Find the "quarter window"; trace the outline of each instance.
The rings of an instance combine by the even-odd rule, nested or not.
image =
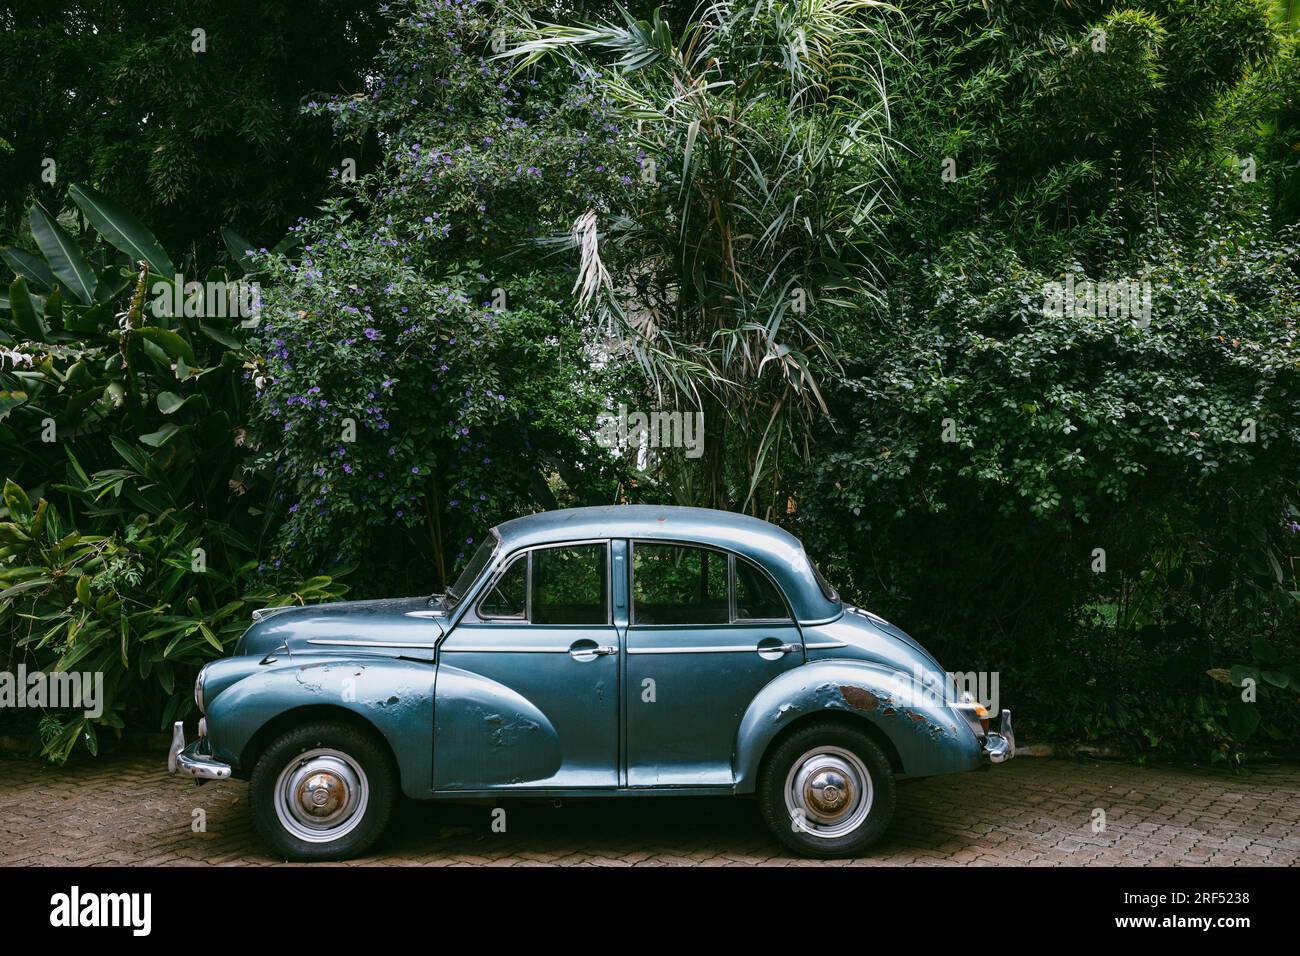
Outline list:
[[[515,559],[498,581],[491,591],[479,604],[479,615],[485,618],[502,619],[522,619],[526,617],[527,599],[528,556],[525,555]]]
[[[775,587],[763,572],[747,560],[737,557],[735,561],[735,616],[737,620],[785,620],[789,618],[784,601]]]

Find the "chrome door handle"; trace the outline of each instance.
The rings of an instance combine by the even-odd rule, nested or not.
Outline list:
[[[575,644],[569,648],[569,655],[576,661],[588,661],[593,660],[597,657],[617,654],[617,647],[609,645]]]
[[[755,648],[755,652],[763,659],[771,661],[778,660],[786,654],[803,650],[801,644],[785,643],[768,643],[760,642]],[[768,638],[764,641],[773,641],[773,638]]]

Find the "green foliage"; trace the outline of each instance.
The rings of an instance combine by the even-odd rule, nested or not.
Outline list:
[[[106,688],[102,713],[4,710],[5,720],[39,733],[43,754],[64,761],[79,742],[96,753],[101,732],[133,725],[160,729],[191,712],[190,684],[198,664],[227,652],[257,606],[336,598],[342,588],[326,575],[278,590],[275,575],[258,574],[259,541],[269,518],[260,501],[269,491],[243,470],[257,437],[240,423],[245,412],[243,333],[237,317],[219,316],[206,286],[189,290],[182,313],[159,306],[172,300],[174,276],[123,267],[105,244],[171,269],[171,262],[147,227],[89,186],[70,190],[104,241],[88,252],[45,208],[33,206],[30,229],[46,259],[13,258],[26,272],[11,283],[8,314],[0,315],[0,455],[5,463],[4,508],[0,512],[0,670],[99,672]]]
[[[1233,158],[1252,158],[1257,166],[1255,173],[1259,188],[1267,197],[1279,221],[1300,222],[1300,31],[1291,31],[1277,57],[1247,76],[1243,82],[1226,96],[1223,110],[1215,124],[1216,135],[1230,148]]]
[[[825,408],[819,388],[838,368],[836,326],[871,297],[880,264],[873,227],[887,188],[889,102],[880,63],[889,50],[892,6],[872,0],[821,0],[797,3],[765,2],[703,4],[678,32],[657,12],[642,21],[618,7],[618,22],[538,26],[521,10],[518,37],[506,56],[523,68],[562,57],[563,68],[591,77],[601,96],[616,105],[623,124],[636,128],[637,188],[605,214],[596,213],[574,225],[583,305],[596,304],[621,329],[621,353],[645,370],[650,401],[703,410],[708,437],[697,475],[678,480],[696,503],[773,515],[783,502],[780,462],[804,449],[797,431]]]
[[[256,374],[257,420],[277,441],[263,468],[280,482],[274,506],[287,515],[275,557],[296,562],[358,561],[363,569],[355,585],[364,593],[425,592],[447,586],[453,567],[471,553],[491,525],[518,514],[568,503],[607,503],[614,499],[621,471],[594,439],[607,391],[629,373],[599,360],[590,334],[573,320],[570,270],[542,268],[535,238],[621,186],[608,111],[584,84],[510,80],[506,65],[490,61],[491,11],[474,4],[420,3],[411,16],[398,18],[365,97],[344,97],[325,106],[344,137],[377,134],[384,150],[376,169],[295,233],[302,241],[301,263],[276,255],[259,260],[270,282]]]
[[[1006,237],[956,236],[931,259],[914,258],[893,288],[885,324],[859,336],[849,388],[837,394],[839,435],[824,436],[801,521],[852,592],[907,622],[950,668],[999,670],[1026,723],[1044,737],[1124,742],[1138,750],[1226,753],[1293,740],[1300,712],[1287,680],[1262,688],[1247,725],[1229,691],[1206,672],[1266,658],[1278,672],[1297,673],[1300,619],[1296,568],[1300,461],[1300,347],[1293,318],[1300,312],[1296,228],[1274,238],[1264,217],[1241,221],[1226,194],[1209,216],[1189,227],[1168,216],[1146,226],[1138,246],[1091,274],[1078,262],[1061,263],[1081,281],[1142,276],[1154,289],[1149,328],[1129,318],[1044,311],[1046,285],[1064,278],[1022,261]]]
[[[106,5],[12,3],[0,15],[0,190],[11,280],[0,284],[0,637],[1,669],[99,668],[108,676],[109,707],[98,721],[74,713],[18,714],[55,760],[126,726],[154,728],[188,712],[193,668],[230,647],[253,606],[334,598],[341,573],[367,597],[440,588],[493,523],[534,509],[639,498],[742,508],[789,523],[842,589],[912,629],[950,668],[997,671],[1026,736],[1232,760],[1300,738],[1300,384],[1295,322],[1300,312],[1300,79],[1293,5],[1251,0],[904,0],[899,10],[857,0],[708,4],[705,8],[412,0],[380,15],[316,0],[305,10],[238,2],[168,11],[120,0]],[[601,413],[621,405],[705,410],[705,457],[613,455],[596,444]],[[1043,307],[1066,279],[1151,283],[1151,320]],[[261,326],[213,314],[220,294],[172,287],[176,270],[231,283],[220,262],[264,287]],[[699,592],[700,569],[667,560],[646,573],[666,593]],[[273,235],[314,207],[269,251],[244,237]],[[192,26],[206,28],[207,53],[192,52]],[[38,179],[46,155],[59,163],[54,184]]]
[[[375,8],[342,0],[308,0],[291,4],[268,4],[252,0],[202,0],[181,5],[125,0],[9,0],[0,11],[0,140],[10,148],[0,147],[0,238],[17,228],[33,198],[54,209],[63,204],[68,184],[77,181],[107,183],[116,199],[154,225],[168,248],[200,254],[205,269],[218,253],[215,228],[225,222],[250,235],[277,235],[314,205],[328,185],[327,170],[340,159],[327,125],[299,110],[304,97],[353,86],[380,44],[382,21]],[[364,165],[368,152],[348,153]]]
[[[943,0],[939,3],[905,4],[915,36],[890,73],[903,78],[893,112],[893,135],[908,148],[900,152],[898,191],[904,196],[888,234],[903,254],[979,223],[989,229],[1009,231],[1027,252],[1037,245],[1053,256],[1092,252],[1089,227],[1105,216],[1121,217],[1129,228],[1140,225],[1153,201],[1178,207],[1203,195],[1209,165],[1218,165],[1224,143],[1213,138],[1218,103],[1255,70],[1268,70],[1281,41],[1268,4],[1259,0],[1164,0],[1057,4],[1015,3],[983,4],[963,0]],[[956,182],[940,180],[944,159],[955,163]]]
[[[4,489],[8,520],[0,522],[0,625],[7,671],[75,672],[104,675],[102,715],[45,709],[40,721],[41,752],[53,760],[64,762],[80,741],[92,755],[98,752],[100,734],[107,728],[120,732],[132,722],[162,730],[193,713],[192,681],[199,664],[228,652],[247,626],[250,611],[259,607],[337,599],[341,588],[327,577],[308,579],[290,593],[249,589],[254,559],[225,571],[215,567],[196,572],[194,555],[209,542],[202,523],[189,524],[170,511],[142,511],[111,521],[91,522],[112,530],[111,534],[86,534],[69,528],[57,507],[44,498],[31,507],[24,490],[9,480]],[[60,491],[84,499],[89,509],[104,493],[145,476],[134,469],[150,467],[137,450],[123,443],[121,453],[129,467],[88,479],[73,462],[78,477]]]

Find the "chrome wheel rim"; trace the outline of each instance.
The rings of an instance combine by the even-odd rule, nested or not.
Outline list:
[[[870,774],[862,760],[850,750],[831,746],[820,746],[808,751],[792,764],[785,783],[785,802],[795,830],[822,839],[835,839],[853,833],[869,815],[872,806],[874,793]]]
[[[296,838],[310,843],[326,843],[340,839],[358,826],[363,818],[369,799],[368,780],[360,765],[347,754],[328,748],[319,748],[301,754],[287,765],[279,776],[275,789],[275,810],[281,825]]]

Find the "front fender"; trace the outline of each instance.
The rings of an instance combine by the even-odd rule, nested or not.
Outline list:
[[[396,757],[404,793],[413,797],[427,797],[432,783],[434,669],[428,665],[384,657],[329,658],[305,660],[296,654],[292,663],[263,667],[224,690],[210,705],[206,720],[215,756],[249,773],[253,769],[239,764],[253,736],[275,718],[298,708],[327,706],[357,714],[382,735]]]
[[[563,761],[562,741],[550,720],[533,703],[509,687],[488,678],[445,663],[439,667],[435,790],[472,790],[501,784],[538,784],[558,773]]]
[[[775,737],[798,720],[815,714],[846,713],[867,720],[889,740],[900,758],[905,775],[919,777],[966,771],[981,766],[980,743],[970,728],[933,691],[923,686],[912,674],[866,661],[825,660],[812,662],[779,675],[755,696],[740,723],[736,751],[735,784],[737,793],[754,792],[761,758]]]

